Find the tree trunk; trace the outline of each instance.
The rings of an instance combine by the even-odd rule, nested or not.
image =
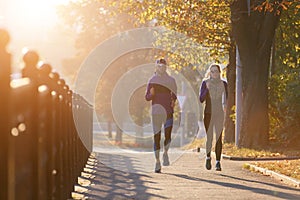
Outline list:
[[[229,64],[228,64],[226,73],[228,85],[228,93],[227,106],[227,110],[225,116],[225,121],[224,138],[224,142],[228,143],[232,143],[235,142],[235,125],[231,117],[231,115],[233,115],[235,111],[232,109],[235,104],[235,87],[236,73],[235,54],[235,44],[232,39],[231,42],[232,40],[231,46],[229,52]]]
[[[232,25],[234,37],[238,47],[242,65],[243,92],[242,109],[241,129],[239,141],[239,147],[256,148],[264,147],[268,144],[269,132],[268,105],[268,95],[267,91],[268,83],[268,76],[270,59],[271,47],[277,25],[279,20],[279,16],[269,12],[265,13],[263,12],[253,11],[248,15],[246,1],[233,1],[235,2],[231,5]],[[251,1],[251,7],[255,7],[259,1]]]

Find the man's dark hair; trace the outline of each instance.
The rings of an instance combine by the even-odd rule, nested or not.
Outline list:
[[[156,64],[162,64],[166,65],[167,64],[165,59],[163,58],[158,59],[156,60]]]

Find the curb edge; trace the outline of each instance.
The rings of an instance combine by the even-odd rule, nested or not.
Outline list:
[[[295,179],[279,173],[260,167],[258,167],[252,164],[246,163],[244,165],[251,170],[254,170],[255,172],[259,172],[263,174],[274,178],[283,182],[287,184],[292,185],[295,187],[300,188],[300,181],[299,181]]]
[[[254,158],[238,157],[230,156],[223,154],[222,153],[222,158],[225,159],[236,161],[260,161],[277,160],[293,160],[300,159],[300,157],[299,156],[289,157],[268,157]]]

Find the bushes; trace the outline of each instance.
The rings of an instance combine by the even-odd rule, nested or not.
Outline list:
[[[275,139],[276,141],[281,142],[287,143],[287,145],[295,145],[300,146],[300,86],[299,82],[300,76],[300,69],[292,69],[285,71],[287,72],[277,75],[273,75],[270,80],[269,85],[269,102],[270,132],[271,139]]]
[[[296,24],[299,24],[300,16],[296,4],[292,4],[290,8],[282,13],[274,42],[274,56],[272,59],[272,76],[269,82],[269,106],[270,128],[271,139],[287,142],[287,145],[292,144],[298,146],[293,146],[300,148],[300,56],[299,35],[300,27]]]

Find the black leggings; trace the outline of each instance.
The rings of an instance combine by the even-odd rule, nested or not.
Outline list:
[[[215,148],[216,156],[216,160],[219,160],[219,162],[221,158],[222,146],[222,140],[223,122],[223,114],[220,114],[216,116],[213,116],[209,113],[205,113],[204,116],[204,124],[206,131],[207,136],[206,145],[206,151],[207,157],[210,157],[211,153],[212,144],[213,136],[213,128],[215,128],[216,134],[216,144]]]

